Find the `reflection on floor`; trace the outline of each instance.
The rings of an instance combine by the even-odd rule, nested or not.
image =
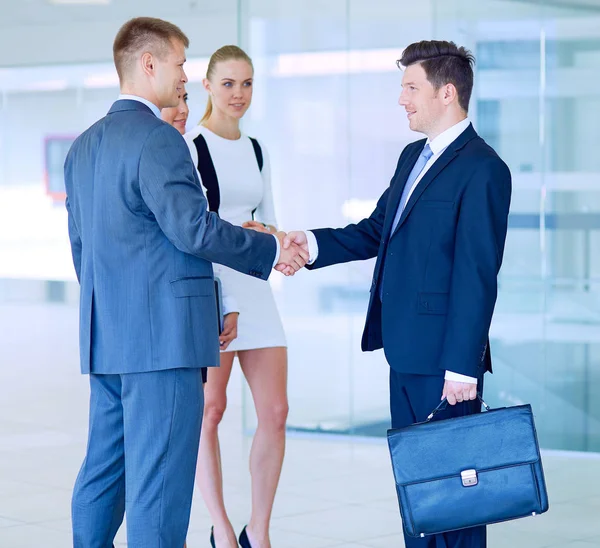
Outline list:
[[[77,373],[76,316],[71,309],[58,306],[17,305],[0,304],[0,548],[64,548],[72,545],[70,533],[70,492],[84,452],[87,427],[87,379]],[[402,547],[401,526],[386,446],[382,440],[363,442],[314,437],[291,436],[272,522],[272,541],[275,548],[362,547]],[[545,466],[552,509],[545,515],[490,527],[490,548],[589,548],[600,545],[600,460],[596,456],[545,455]],[[249,517],[249,484],[247,462],[250,440],[241,432],[241,382],[238,374],[230,386],[230,405],[222,430],[227,505],[235,527],[240,530]],[[208,546],[210,520],[198,494],[194,501],[188,541],[189,548]],[[125,537],[122,530],[117,537],[118,546],[126,546]]]

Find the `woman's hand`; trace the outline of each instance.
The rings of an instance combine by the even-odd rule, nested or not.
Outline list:
[[[237,312],[233,312],[224,316],[224,325],[223,330],[219,337],[220,346],[220,350],[222,351],[226,350],[230,343],[237,338],[237,329],[239,313]]]
[[[276,232],[275,227],[270,226],[263,223],[251,220],[253,221],[248,221],[242,224],[243,228],[251,229],[259,232],[268,233],[272,234]]]

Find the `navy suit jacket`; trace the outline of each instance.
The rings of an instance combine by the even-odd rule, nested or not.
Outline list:
[[[272,269],[277,246],[273,236],[233,226],[207,210],[207,204],[186,144],[177,130],[156,117],[146,105],[134,100],[118,100],[107,115],[82,134],[70,149],[65,164],[69,232],[75,269],[80,285],[80,355],[82,372],[121,374],[179,368],[195,368],[219,365],[218,328],[212,262],[220,263],[252,276],[267,280]]]
[[[503,257],[511,192],[511,176],[507,166],[470,125],[440,156],[417,185],[410,198],[394,233],[389,235],[405,183],[425,143],[423,139],[407,146],[402,153],[390,186],[380,198],[370,218],[343,228],[313,230],[320,250],[312,269],[334,264],[377,257],[362,345],[363,351],[383,348],[390,366],[401,373],[439,375],[446,370],[476,378],[491,366],[488,335],[497,295],[497,277]]]

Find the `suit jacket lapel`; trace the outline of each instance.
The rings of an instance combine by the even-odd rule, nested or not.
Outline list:
[[[426,189],[433,181],[454,159],[458,155],[460,150],[470,141],[478,135],[476,133],[471,124],[453,143],[452,142],[440,157],[435,162],[419,182],[410,197],[402,214],[395,231],[394,234],[398,231],[412,210],[415,204]]]
[[[401,197],[405,184],[420,154],[422,147],[415,144],[414,150],[410,152],[402,166],[396,175],[395,179],[395,183],[390,191],[390,195],[388,200],[382,236],[382,241],[387,241],[388,237]]]
[[[437,160],[418,183],[410,197],[405,207],[394,233],[401,227],[417,201],[425,190],[443,169],[458,155],[457,151],[447,149]]]

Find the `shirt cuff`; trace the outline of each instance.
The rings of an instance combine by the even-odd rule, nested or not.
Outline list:
[[[304,230],[307,240],[309,253],[309,257],[308,264],[312,265],[317,259],[319,251],[317,240],[313,232],[309,230],[305,231]]]
[[[280,256],[281,249],[280,248],[280,243],[278,238],[274,233],[273,236],[275,238],[276,242],[276,247],[277,245],[275,259],[273,265],[273,269],[278,264]]]
[[[460,374],[449,371],[446,371],[445,376],[445,380],[473,384],[477,384],[477,380],[476,378]]]
[[[239,305],[236,300],[233,296],[229,296],[223,295],[222,299],[223,317],[231,313],[240,313]]]

